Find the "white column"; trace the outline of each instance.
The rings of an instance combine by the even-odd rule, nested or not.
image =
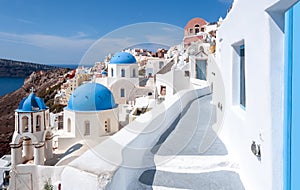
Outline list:
[[[22,162],[22,144],[10,144],[11,150],[11,165],[13,169],[16,165],[23,163]]]
[[[44,165],[44,144],[43,142],[41,143],[35,144],[34,147],[34,164],[37,165]]]
[[[24,138],[23,143],[23,154],[25,155],[23,155],[25,158],[25,160],[29,160],[33,159],[33,151],[32,140],[29,138]]]
[[[45,149],[45,156],[46,160],[49,159],[53,158],[53,151],[52,147],[53,149],[52,142],[53,144],[52,139],[53,138],[46,138],[45,145],[46,146]]]

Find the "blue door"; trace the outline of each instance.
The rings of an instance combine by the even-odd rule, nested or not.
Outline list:
[[[285,130],[285,190],[300,190],[300,4],[299,2],[294,6],[286,13],[285,18],[285,24],[286,46],[285,50],[286,58],[286,84],[285,98],[286,97],[285,103],[286,107],[285,118],[286,123]]]

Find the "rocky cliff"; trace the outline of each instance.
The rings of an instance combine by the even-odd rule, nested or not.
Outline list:
[[[42,70],[49,70],[56,69],[57,67],[46,65],[39,64],[26,62],[3,59],[0,59],[0,77],[25,77],[29,76],[32,72],[34,72]]]
[[[9,144],[11,142],[12,136],[14,129],[14,112],[17,108],[20,101],[29,94],[31,88],[33,87],[36,91],[36,95],[44,99],[45,103],[49,107],[53,110],[53,99],[56,93],[60,86],[63,82],[64,78],[63,78],[65,74],[70,70],[68,69],[53,69],[55,70],[33,72],[30,76],[25,79],[24,84],[21,88],[11,93],[1,97],[0,98],[0,156],[10,153],[10,149]]]

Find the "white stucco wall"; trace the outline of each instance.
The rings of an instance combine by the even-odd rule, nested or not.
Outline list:
[[[52,185],[54,185],[54,190],[56,190],[58,184],[56,185],[53,183],[61,181],[60,177],[63,169],[63,167],[55,166],[51,166],[29,165],[19,165],[10,172],[11,179],[9,189],[24,189],[39,190],[43,189],[45,184],[47,180],[51,179]]]
[[[274,190],[283,188],[283,106],[284,42],[283,20],[284,12],[293,2],[286,0],[265,0],[259,1],[235,0],[232,9],[229,13],[219,29],[218,34],[216,53],[217,57],[217,62],[224,80],[226,104],[224,125],[220,136],[225,143],[230,153],[236,158],[240,165],[241,171],[240,175],[246,189],[253,189],[260,190],[270,189]],[[233,46],[244,41],[245,50],[246,110],[242,109],[239,104],[239,90],[235,83],[238,82],[235,77],[239,70],[237,61]],[[260,161],[250,150],[252,141],[256,141],[257,144],[261,144],[261,152],[262,156]]]
[[[91,140],[96,142],[100,142],[102,140],[101,136],[111,135],[119,130],[119,118],[118,107],[109,110],[105,110],[94,112],[86,112],[80,111],[77,112],[65,109],[64,112],[64,129],[67,133],[68,123],[68,119],[71,118],[71,131],[65,136],[59,136],[58,141],[58,148],[63,150],[68,148],[76,142],[84,140]],[[90,130],[90,135],[85,135],[85,122],[89,122]],[[105,121],[109,121],[110,132],[105,132]]]
[[[134,78],[138,77],[138,65],[136,64],[108,64],[108,77],[119,78],[121,78],[121,70],[124,69],[125,71],[125,78]],[[134,75],[134,71],[132,70],[135,70],[135,77]],[[112,68],[113,70],[113,77],[112,74]]]

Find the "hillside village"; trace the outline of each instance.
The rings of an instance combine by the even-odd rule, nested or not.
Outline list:
[[[299,121],[295,117],[297,101],[291,98],[298,94],[294,75],[285,71],[300,73],[300,69],[292,66],[299,60],[293,48],[299,49],[297,38],[293,38],[300,27],[292,21],[299,19],[300,5],[298,1],[276,0],[261,1],[254,4],[245,0],[235,1],[225,19],[220,18],[218,22],[210,23],[201,18],[193,18],[185,25],[182,43],[166,49],[159,49],[155,52],[133,48],[112,52],[103,60],[99,60],[90,68],[80,66],[59,78],[60,86],[53,100],[54,105],[59,105],[64,109],[49,110],[43,99],[36,94],[34,88],[22,99],[15,111],[15,129],[10,143],[11,155],[6,155],[1,158],[2,188],[15,189],[137,189],[230,189],[238,190],[249,189],[297,189],[298,164],[294,161],[299,158],[296,147],[298,140],[292,130]],[[239,22],[241,13],[248,22]],[[259,28],[260,34],[256,36],[257,30],[253,26]],[[261,43],[267,37],[269,43]],[[286,187],[293,184],[292,188]]]

